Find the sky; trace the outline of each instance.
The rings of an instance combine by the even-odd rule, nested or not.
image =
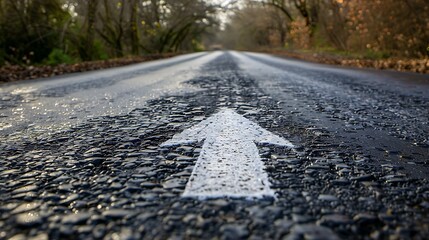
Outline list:
[[[243,0],[210,0],[213,2],[217,4],[219,4],[223,7],[227,8],[231,8],[235,6],[239,6],[242,1]],[[230,11],[226,11],[222,12],[219,12],[219,14],[218,16],[221,22],[221,28],[223,29],[224,26],[228,20],[228,17],[230,13]]]

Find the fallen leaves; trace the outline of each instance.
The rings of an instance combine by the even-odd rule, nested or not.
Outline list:
[[[361,68],[367,68],[386,69],[390,69],[398,71],[407,71],[419,73],[423,73],[428,74],[429,72],[429,59],[400,59],[388,58],[390,59],[376,60],[341,60],[340,65],[349,66],[353,66]]]
[[[64,64],[53,66],[45,65],[47,66],[31,66],[9,65],[4,66],[0,67],[0,82],[8,82],[20,80],[34,79],[50,77],[69,73],[82,72],[94,70],[103,69],[121,66],[148,61],[164,58],[172,57],[179,54],[173,53],[169,53],[167,54],[155,54],[143,56],[132,57],[128,57],[116,59],[112,59],[100,61],[96,61],[84,62],[73,64]]]
[[[391,70],[413,72],[418,73],[429,74],[429,58],[417,59],[394,58],[380,59],[375,60],[371,59],[355,59],[348,57],[331,54],[315,53],[307,53],[288,51],[263,51],[275,55],[289,57],[314,62],[327,64],[349,66],[361,68],[390,69]]]

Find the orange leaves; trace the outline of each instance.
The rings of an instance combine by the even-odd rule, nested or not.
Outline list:
[[[292,22],[291,25],[290,33],[290,37],[295,47],[303,49],[306,49],[310,47],[310,29],[308,25],[307,27],[305,21],[300,19]]]
[[[338,55],[323,53],[318,53],[290,51],[275,51],[270,53],[282,56],[290,57],[319,63],[339,65],[356,67],[361,68],[389,69],[399,71],[404,71],[420,73],[429,74],[429,58],[421,59],[393,58],[372,60],[373,59],[352,58]]]
[[[424,48],[426,43],[424,39],[429,39],[429,29],[428,25],[429,15],[424,9],[428,7],[425,0],[404,1],[390,0],[377,1],[363,0],[351,0],[344,3],[346,9],[344,17],[347,19],[349,36],[347,42],[348,50],[357,51],[361,51],[367,49],[366,44],[371,44],[374,50],[388,52],[393,55],[400,56],[405,56],[422,57],[426,55]]]

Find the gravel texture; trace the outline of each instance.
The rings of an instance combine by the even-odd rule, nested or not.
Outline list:
[[[188,82],[200,87],[200,91],[183,95],[167,96],[153,100],[126,115],[110,117],[97,117],[64,131],[46,134],[25,131],[4,137],[0,145],[0,238],[23,239],[182,239],[207,239],[212,238],[235,239],[425,239],[429,233],[429,185],[427,179],[412,177],[394,162],[382,164],[352,144],[342,144],[335,142],[335,133],[297,119],[295,115],[281,107],[278,102],[263,92],[253,79],[243,73],[229,55],[225,54],[203,68],[200,76]],[[221,107],[228,107],[270,131],[291,141],[298,147],[293,151],[286,148],[263,145],[257,146],[277,198],[255,199],[214,199],[202,201],[195,198],[180,198],[201,149],[201,143],[168,148],[158,146],[174,135],[214,114]],[[338,106],[332,104],[333,117]],[[393,132],[391,136],[400,136],[400,132]],[[419,135],[413,139],[422,141]]]

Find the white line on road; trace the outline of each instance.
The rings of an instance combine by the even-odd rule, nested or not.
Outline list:
[[[187,197],[207,198],[230,197],[260,198],[265,196],[274,197],[274,191],[270,190],[270,185],[267,174],[264,170],[264,166],[259,155],[258,149],[255,143],[264,143],[293,148],[292,143],[264,129],[257,124],[247,119],[230,109],[222,109],[221,111],[207,119],[175,136],[161,145],[161,147],[167,147],[177,145],[204,141],[203,147],[186,188],[182,196]]]

